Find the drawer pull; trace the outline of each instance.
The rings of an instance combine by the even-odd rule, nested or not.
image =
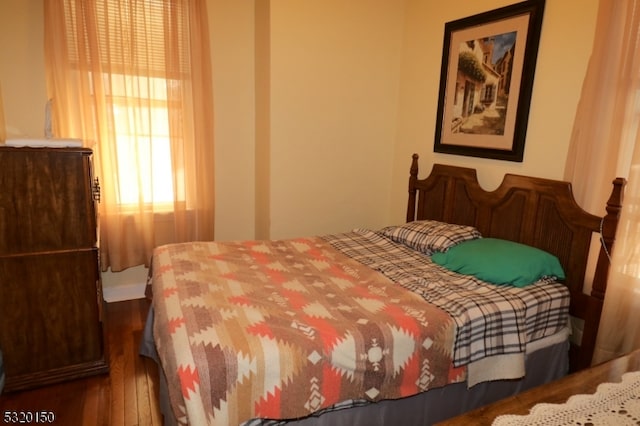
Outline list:
[[[92,193],[94,201],[99,202],[100,202],[100,196],[101,198],[100,190],[100,186],[99,179],[96,177],[94,180],[93,186],[92,189]]]

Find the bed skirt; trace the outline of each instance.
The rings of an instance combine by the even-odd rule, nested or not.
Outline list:
[[[466,381],[434,389],[409,397],[396,400],[386,400],[343,409],[334,409],[300,419],[277,422],[253,420],[245,424],[252,426],[282,424],[300,426],[347,426],[362,425],[381,426],[393,424],[424,426],[433,424],[542,384],[556,380],[566,375],[569,369],[569,339],[541,348],[537,348],[526,356],[526,375],[523,379],[482,382],[468,389]],[[153,340],[153,308],[150,308],[140,346],[139,353],[156,361],[159,367],[159,400],[165,426],[177,425],[169,401],[167,386],[163,371],[159,363]]]

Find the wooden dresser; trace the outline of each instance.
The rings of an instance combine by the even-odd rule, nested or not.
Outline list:
[[[108,360],[104,338],[103,303],[99,264],[96,214],[92,170],[92,150],[83,148],[19,148],[0,146],[0,348],[3,353],[6,378],[5,392],[30,388],[85,376],[108,372]]]

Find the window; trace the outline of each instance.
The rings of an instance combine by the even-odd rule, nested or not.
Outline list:
[[[53,99],[53,127],[57,136],[82,138],[94,151],[94,165],[101,182],[102,197],[98,207],[100,214],[101,267],[116,272],[129,267],[148,263],[155,246],[166,243],[214,239],[215,196],[214,189],[213,103],[207,10],[205,0],[48,0],[44,2],[45,20],[45,55],[48,96]]]
[[[484,92],[483,101],[487,102],[491,102],[493,101],[495,97],[494,92],[495,94],[495,86],[492,84],[486,84],[484,88]]]
[[[97,80],[102,87],[96,87],[96,80],[90,76],[91,92],[103,90],[112,133],[116,144],[116,157],[114,162],[117,172],[116,196],[118,204],[124,206],[141,203],[160,205],[172,203],[180,194],[175,194],[174,179],[183,173],[179,168],[172,170],[171,140],[168,90],[180,91],[182,82],[179,78],[189,66],[181,57],[176,65],[167,63],[167,52],[186,47],[180,45],[181,37],[172,38],[166,34],[165,28],[175,28],[180,33],[181,9],[173,6],[173,2],[158,0],[133,0],[90,2],[95,8],[95,32],[75,45],[71,45],[71,56],[79,60],[82,53],[99,62],[103,74]],[[79,7],[88,7],[88,3],[69,2],[66,17],[67,29],[72,37],[76,34],[75,17]],[[98,46],[97,53],[89,47],[93,43]]]
[[[140,201],[157,204],[170,203],[174,200],[169,127],[169,117],[167,105],[166,80],[158,78],[150,78],[122,75],[111,75],[111,104],[114,120],[113,124],[116,137],[116,148],[119,180],[118,185],[118,204],[135,204]],[[125,102],[118,102],[125,97],[129,98]],[[137,182],[136,186],[131,184]]]

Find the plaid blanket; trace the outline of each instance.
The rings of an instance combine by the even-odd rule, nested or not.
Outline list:
[[[333,246],[348,256],[382,273],[393,281],[419,295],[429,302],[448,312],[456,324],[456,334],[453,345],[453,361],[455,366],[462,366],[492,355],[524,353],[527,343],[557,333],[567,326],[570,296],[567,287],[552,280],[544,280],[524,288],[491,285],[473,277],[452,272],[432,262],[429,256],[395,243],[378,232],[364,229],[358,229],[348,233],[324,236]]]

